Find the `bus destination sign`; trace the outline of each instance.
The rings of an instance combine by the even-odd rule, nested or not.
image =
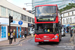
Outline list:
[[[52,18],[41,18],[43,19],[38,19],[38,21],[54,21],[56,19]]]

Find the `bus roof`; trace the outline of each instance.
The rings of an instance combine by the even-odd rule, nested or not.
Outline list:
[[[38,5],[34,7],[36,7],[47,6],[57,6],[57,4],[47,4],[45,5]]]

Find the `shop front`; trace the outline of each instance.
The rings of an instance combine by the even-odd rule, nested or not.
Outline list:
[[[9,19],[7,18],[0,18],[0,41],[6,40],[10,39],[8,38],[9,28]],[[19,29],[21,31],[23,28],[24,32],[26,30],[28,34],[28,23],[23,23],[23,26],[22,24],[20,28],[20,25],[17,23],[19,22],[14,20],[11,24],[11,28],[14,32],[15,29],[15,32],[16,38],[20,38],[18,37],[19,35]],[[21,38],[21,35],[20,36]]]
[[[5,18],[0,18],[0,41],[3,41],[8,39],[8,20]]]

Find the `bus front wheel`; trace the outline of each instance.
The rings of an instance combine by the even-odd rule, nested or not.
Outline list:
[[[39,44],[42,44],[42,42],[39,42]]]

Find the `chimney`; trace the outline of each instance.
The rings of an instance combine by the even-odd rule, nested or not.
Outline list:
[[[26,10],[26,8],[23,8],[23,10]]]

